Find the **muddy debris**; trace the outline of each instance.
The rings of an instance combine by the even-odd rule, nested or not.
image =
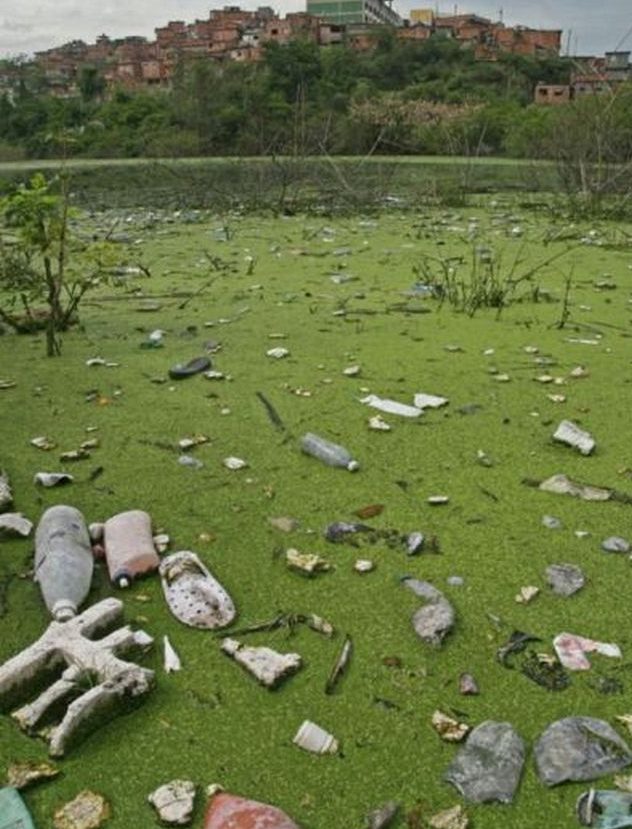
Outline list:
[[[110,806],[103,796],[85,789],[77,795],[74,799],[56,811],[54,817],[55,829],[98,829],[110,816]]]
[[[16,789],[21,790],[25,789],[37,783],[57,777],[61,773],[60,769],[51,763],[45,762],[26,761],[24,762],[14,762],[9,765],[7,769],[7,785]]]

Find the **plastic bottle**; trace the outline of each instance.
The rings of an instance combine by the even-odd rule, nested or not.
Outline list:
[[[359,468],[359,464],[344,447],[329,441],[313,433],[306,433],[301,439],[301,448],[303,452],[312,456],[320,460],[327,465],[337,467],[343,467],[351,471],[355,471]]]
[[[34,825],[23,801],[18,791],[12,787],[0,788],[0,829],[34,829]]]
[[[104,523],[104,542],[105,554],[111,581],[120,587],[127,587],[134,578],[158,568],[160,561],[154,546],[151,528],[151,519],[147,512],[139,510],[132,510],[115,515]]]
[[[36,530],[35,541],[35,579],[39,584],[46,606],[57,621],[65,621],[73,617],[89,592],[93,570],[93,558],[88,530],[83,515],[74,507],[62,505],[50,507],[42,516]]]
[[[220,786],[212,786],[208,788],[209,800],[205,817],[204,829],[299,829],[298,825],[283,812],[276,807],[238,796],[222,791]]]

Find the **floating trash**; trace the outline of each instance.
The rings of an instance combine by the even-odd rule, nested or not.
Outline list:
[[[444,779],[454,785],[468,801],[478,803],[496,801],[503,803],[511,803],[519,783],[525,757],[525,743],[509,723],[503,722],[486,721],[472,730],[467,740],[446,772]]]
[[[52,779],[60,774],[60,769],[52,764],[47,762],[41,762],[28,761],[24,762],[15,762],[10,764],[7,769],[7,785],[16,789],[21,790],[41,781]]]
[[[588,432],[583,430],[571,421],[562,420],[553,435],[553,439],[577,449],[582,455],[588,455],[592,453],[596,445],[592,435]]]
[[[208,788],[209,801],[205,816],[204,829],[249,829],[299,829],[298,825],[279,809],[273,806],[248,799],[225,792],[218,786],[212,786]]]
[[[448,398],[424,393],[418,393],[414,395],[414,406],[422,411],[427,408],[439,408],[447,405],[449,402]]]
[[[182,667],[180,658],[170,642],[169,638],[165,635],[163,638],[164,660],[163,662],[164,670],[167,674],[180,671]]]
[[[432,816],[429,820],[429,825],[430,829],[468,829],[469,823],[469,819],[464,809],[460,804]]]
[[[223,459],[223,465],[228,469],[234,471],[240,470],[248,467],[248,463],[244,460],[237,457],[231,456]]]
[[[426,643],[436,646],[440,646],[445,638],[453,628],[455,623],[454,609],[441,592],[428,582],[410,578],[405,578],[401,582],[418,596],[425,599],[427,603],[413,614],[412,621],[413,627],[419,638]]]
[[[56,443],[49,438],[45,436],[38,436],[31,439],[30,444],[35,447],[45,451],[50,451],[56,447]]]
[[[470,726],[451,717],[439,710],[435,710],[432,715],[431,724],[433,728],[442,739],[447,742],[460,742],[466,737],[470,730]]]
[[[405,417],[414,418],[418,417],[423,413],[421,409],[415,406],[406,405],[396,401],[381,398],[374,394],[369,395],[360,399],[360,402],[373,408],[375,408],[385,413]]]
[[[233,621],[236,611],[232,599],[220,583],[215,579],[196,554],[190,551],[181,551],[171,554],[162,560],[159,567],[165,599],[173,615],[183,623],[192,627],[207,629],[215,629],[225,627]]]
[[[601,545],[603,551],[610,553],[629,553],[631,548],[630,543],[624,538],[616,536],[612,536],[604,540]]]
[[[480,692],[478,684],[473,676],[468,673],[462,673],[459,678],[458,687],[459,693],[466,696],[473,695],[478,695]]]
[[[74,482],[74,476],[67,473],[39,472],[34,475],[34,483],[38,484],[46,488],[50,488],[68,484]]]
[[[302,451],[307,454],[320,460],[328,466],[345,468],[350,471],[357,471],[359,468],[359,464],[344,447],[329,441],[313,433],[306,433],[301,439],[300,443]]]
[[[289,356],[290,352],[287,348],[278,346],[270,349],[266,351],[266,356],[270,357],[274,359],[282,359]]]
[[[0,536],[5,535],[15,535],[23,537],[28,537],[32,530],[34,524],[21,513],[5,513],[0,515]]]
[[[376,431],[383,431],[387,432],[392,430],[392,427],[378,415],[370,418],[368,424],[370,429]]]
[[[54,823],[55,829],[98,829],[110,816],[110,809],[109,805],[103,796],[85,789],[77,795],[74,799],[56,811],[54,817]]]
[[[616,644],[600,642],[570,633],[561,633],[554,638],[553,643],[554,648],[562,665],[571,670],[589,670],[591,666],[584,654],[588,653],[596,653],[613,658],[621,658],[621,650]]]
[[[540,590],[538,587],[530,585],[531,586],[527,586],[521,587],[519,593],[515,597],[515,602],[522,604],[528,604],[534,600],[539,594]]]
[[[287,566],[291,569],[297,570],[308,575],[312,575],[320,572],[324,572],[331,569],[330,563],[316,554],[302,553],[295,548],[291,548],[286,551],[285,555]]]
[[[325,693],[329,695],[333,693],[338,682],[342,675],[345,671],[351,658],[353,650],[353,644],[350,636],[346,635],[328,678],[325,687]]]
[[[570,596],[574,594],[584,587],[585,583],[585,576],[580,568],[571,564],[554,564],[546,568],[546,578],[554,593],[566,597]]]
[[[337,753],[339,746],[338,740],[332,735],[316,724],[306,719],[299,728],[293,740],[294,744],[309,752],[318,754]]]
[[[623,829],[623,827],[632,827],[632,795],[619,791],[597,790],[591,789],[578,797],[575,809],[580,824],[598,829]]]
[[[155,809],[159,818],[164,824],[173,825],[186,825],[192,820],[196,791],[195,784],[190,780],[175,779],[159,787],[148,796],[147,800]]]
[[[375,569],[375,564],[372,560],[364,559],[359,559],[355,561],[353,568],[357,573],[361,574],[365,574],[371,572]]]
[[[277,687],[283,679],[297,672],[302,667],[302,657],[296,653],[288,653],[282,654],[268,647],[253,647],[247,646],[231,638],[224,638],[221,643],[221,650],[232,658],[254,676],[259,683],[270,689]]]
[[[390,826],[397,816],[400,810],[400,804],[394,801],[389,801],[378,808],[370,812],[366,817],[363,829],[386,829]]]
[[[584,716],[575,716],[559,720],[548,726],[535,744],[534,751],[537,772],[542,782],[549,787],[567,781],[579,782],[596,779],[629,766],[632,761],[632,755],[628,746],[608,723],[602,720]]]
[[[10,507],[13,501],[13,497],[8,476],[4,471],[0,471],[0,512]]]

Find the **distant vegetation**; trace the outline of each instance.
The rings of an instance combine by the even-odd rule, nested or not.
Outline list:
[[[547,155],[540,140],[556,114],[530,105],[537,82],[568,83],[570,63],[562,58],[532,58],[502,53],[496,62],[475,61],[473,53],[450,39],[435,37],[420,43],[401,43],[387,29],[379,34],[374,51],[360,53],[341,46],[321,48],[311,42],[295,41],[286,45],[268,44],[263,61],[257,64],[217,64],[203,59],[178,66],[171,90],[141,91],[115,90],[106,96],[96,70],[85,67],[79,80],[80,97],[61,99],[50,96],[35,64],[20,64],[20,81],[12,99],[0,96],[0,158],[77,156],[96,157],[265,155],[364,154],[372,150],[384,154]]]

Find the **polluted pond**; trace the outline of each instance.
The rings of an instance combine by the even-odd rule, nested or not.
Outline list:
[[[632,763],[628,731],[632,677],[629,628],[632,461],[622,391],[630,381],[632,250],[620,233],[612,245],[587,244],[592,228],[514,198],[481,198],[464,209],[422,207],[340,217],[289,210],[276,218],[201,210],[188,222],[185,210],[94,210],[75,219],[88,239],[121,230],[111,281],[90,292],[79,325],[64,333],[61,357],[42,359],[42,334],[0,336],[0,359],[12,372],[1,393],[3,436],[0,471],[0,828],[185,825],[198,829],[443,829],[630,825],[630,789],[618,788]],[[502,291],[484,283],[471,262],[493,262]]]

